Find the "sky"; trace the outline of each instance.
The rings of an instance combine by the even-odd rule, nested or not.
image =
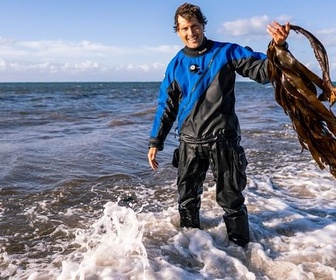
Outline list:
[[[161,81],[167,65],[172,58],[183,46],[178,36],[173,30],[173,20],[176,8],[186,1],[134,0],[59,0],[55,1],[37,0],[0,0],[0,82],[47,82],[134,81]],[[209,39],[248,45],[256,51],[266,52],[270,37],[266,31],[267,25],[274,20],[282,24],[286,22],[301,26],[315,35],[324,45],[328,53],[331,79],[336,80],[336,18],[334,14],[336,9],[336,0],[294,0],[272,1],[260,0],[256,1],[238,0],[233,1],[221,0],[203,1],[190,2],[200,6],[208,21],[205,34]],[[288,40],[291,51],[295,57],[320,76],[320,69],[312,50],[306,38],[291,31]]]

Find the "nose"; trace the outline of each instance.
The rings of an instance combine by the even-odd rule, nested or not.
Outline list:
[[[187,34],[190,36],[194,35],[194,33],[195,33],[193,28],[191,27],[189,27],[187,31]]]

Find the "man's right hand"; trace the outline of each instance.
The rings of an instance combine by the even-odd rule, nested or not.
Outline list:
[[[148,156],[148,160],[150,165],[153,170],[159,169],[158,168],[159,164],[158,163],[156,160],[156,156],[158,151],[158,148],[152,147],[150,149],[149,147]]]

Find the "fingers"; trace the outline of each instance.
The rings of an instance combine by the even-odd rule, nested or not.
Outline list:
[[[158,169],[159,165],[157,161],[156,160],[156,156],[158,149],[156,148],[150,148],[148,152],[148,160],[150,165],[153,170],[154,170]]]
[[[270,23],[272,24],[267,25],[267,30],[270,35],[280,35],[285,33],[285,29],[284,26],[283,26],[278,23],[274,21],[274,22]]]
[[[288,21],[285,26],[285,29],[288,37],[290,30],[290,24]]]
[[[153,170],[157,170],[159,166],[158,162],[154,159],[155,160],[150,160],[149,163],[151,167]]]
[[[285,42],[289,34],[290,30],[290,25],[288,22],[284,25],[280,25],[280,24],[276,22],[272,22],[271,24],[267,25],[267,31],[273,39],[274,43],[278,45],[283,45]]]

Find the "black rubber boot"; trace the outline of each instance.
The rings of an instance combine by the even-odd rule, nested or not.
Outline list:
[[[180,216],[180,226],[183,227],[200,228],[199,210],[193,211],[192,211],[184,209],[183,210],[179,210]]]
[[[238,211],[232,212],[224,215],[223,218],[226,225],[229,240],[242,247],[244,247],[248,244],[250,239],[249,236],[249,230],[248,215],[246,206],[245,205]]]

